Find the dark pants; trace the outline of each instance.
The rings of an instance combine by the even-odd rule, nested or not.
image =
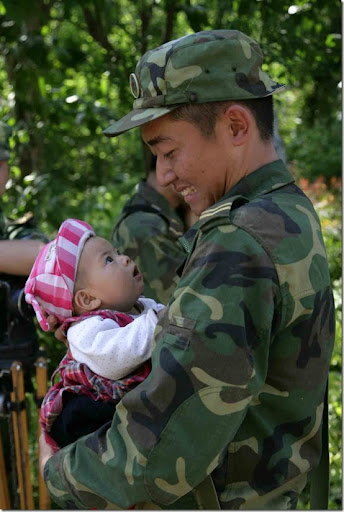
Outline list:
[[[62,447],[74,442],[82,436],[96,431],[106,423],[112,421],[116,408],[113,402],[95,401],[90,397],[65,391],[63,394],[63,408],[62,412],[53,423],[50,435],[59,446]]]

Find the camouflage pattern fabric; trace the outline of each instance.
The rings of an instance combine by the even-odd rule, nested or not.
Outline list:
[[[262,70],[263,56],[261,49],[256,41],[237,30],[212,30],[195,33],[166,43],[146,53],[137,64],[135,73],[130,74],[130,85],[134,98],[133,111],[103,131],[106,136],[116,136],[126,131],[158,118],[185,103],[201,103],[226,100],[244,100],[264,97],[283,90],[284,86],[272,80],[267,73]]]
[[[293,178],[280,160],[263,166],[237,183],[228,194],[201,214],[196,235],[183,237],[188,257],[175,292],[156,328],[151,375],[119,402],[113,423],[59,451],[45,466],[45,479],[51,496],[63,509],[74,508],[120,509],[129,507],[187,509],[198,508],[193,489],[208,475],[212,475],[222,509],[290,509],[296,507],[298,495],[305,486],[309,473],[318,463],[321,449],[321,424],[324,394],[334,339],[334,306],[327,261],[319,220],[310,201],[294,183]]]
[[[33,215],[27,215],[20,219],[16,220],[6,218],[3,212],[0,203],[0,240],[15,240],[22,239],[41,240],[46,243],[50,241],[44,234],[37,230],[36,224],[32,216]]]
[[[181,218],[164,197],[142,180],[139,184],[136,191],[124,207],[124,212],[115,227],[112,236],[112,244],[118,248],[120,252],[128,255],[137,263],[143,275],[145,286],[143,295],[163,304],[167,304],[173,292],[178,281],[176,271],[187,255],[178,240],[184,234],[184,225]]]

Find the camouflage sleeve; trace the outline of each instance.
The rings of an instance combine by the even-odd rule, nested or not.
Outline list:
[[[46,483],[54,500],[63,508],[73,505],[83,508],[128,508],[138,503],[147,502],[165,506],[186,495],[218,465],[223,450],[233,438],[244,418],[249,404],[262,388],[267,373],[268,355],[275,310],[279,305],[279,291],[275,269],[269,257],[257,242],[242,229],[226,224],[201,233],[171,301],[156,329],[156,346],[152,356],[152,372],[146,380],[126,395],[117,407],[117,411],[110,428],[105,427],[62,450],[48,461],[45,470]]]
[[[28,223],[22,224],[13,222],[8,224],[7,228],[6,237],[9,240],[39,240],[45,243],[49,243],[49,238],[44,234],[38,230],[34,223],[29,221]]]
[[[144,295],[153,299],[161,303],[166,304],[170,299],[178,281],[178,277],[175,272],[185,258],[185,253],[182,247],[176,238],[172,238],[168,232],[168,227],[165,221],[159,216],[155,214],[141,212],[130,215],[122,221],[114,233],[112,241],[115,246],[122,252],[131,257],[138,265],[143,275],[145,284]]]

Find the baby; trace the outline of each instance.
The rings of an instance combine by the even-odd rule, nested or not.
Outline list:
[[[125,393],[144,380],[150,372],[150,359],[158,311],[165,307],[152,300],[141,296],[144,285],[142,276],[138,268],[130,258],[121,254],[105,239],[97,236],[90,225],[80,220],[68,219],[62,223],[55,240],[44,246],[37,258],[25,286],[25,300],[33,306],[39,323],[44,331],[50,329],[44,314],[55,315],[67,331],[68,350],[52,377],[52,385],[42,403],[40,420],[47,442],[56,450],[95,430],[112,419],[116,405]]]

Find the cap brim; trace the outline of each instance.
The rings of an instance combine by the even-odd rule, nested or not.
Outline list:
[[[174,110],[182,105],[182,103],[160,107],[156,107],[137,109],[132,110],[132,111],[118,121],[114,123],[104,130],[103,129],[103,134],[109,137],[117,136],[136,127],[138,127],[163,116]],[[276,88],[265,94],[268,96],[285,90],[285,85],[274,82]],[[216,101],[220,101],[246,99],[253,99],[263,96],[257,96],[249,95],[249,97],[231,98],[223,98],[219,100],[213,100]]]
[[[111,125],[103,131],[104,135],[110,137],[117,136],[127,131],[159,118],[167,114],[181,105],[176,104],[168,106],[160,107],[148,108],[140,109],[135,109],[125,116],[118,121]]]

